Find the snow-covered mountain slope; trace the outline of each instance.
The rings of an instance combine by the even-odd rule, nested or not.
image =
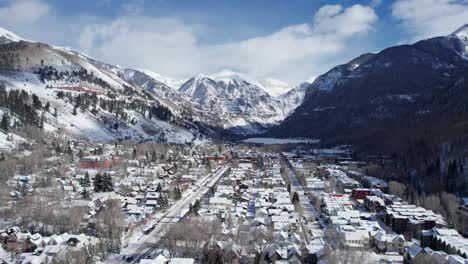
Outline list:
[[[287,117],[288,116],[303,102],[305,95],[306,91],[308,90],[311,85],[310,83],[306,82],[304,82],[291,90],[277,97],[278,102],[279,100],[281,111],[283,111],[283,116]]]
[[[462,46],[459,52],[461,56],[468,60],[468,24],[466,24],[464,25],[451,34],[451,36],[456,38],[459,39]]]
[[[11,32],[1,27],[0,28],[0,44],[1,44],[12,42],[16,42],[23,41],[26,40]]]
[[[87,109],[83,105],[78,106],[77,99],[84,100],[92,97],[89,93],[73,89],[80,86],[67,86],[59,81],[47,81],[43,83],[35,73],[9,71],[0,71],[0,82],[4,83],[8,90],[19,90],[26,91],[30,96],[37,95],[43,106],[49,104],[49,110],[42,108],[38,109],[38,115],[44,115],[44,129],[50,132],[73,137],[84,137],[92,140],[107,141],[118,139],[130,139],[140,141],[156,141],[180,143],[200,141],[202,137],[196,130],[189,129],[173,122],[159,118],[155,115],[149,119],[149,113],[153,104],[157,104],[157,101],[147,101],[148,105],[141,101],[142,98],[131,98],[115,93],[110,99],[107,95],[99,93],[96,97],[97,103],[94,107],[92,103]],[[114,104],[124,106],[119,109],[109,106]],[[142,111],[138,108],[147,106],[148,111]],[[58,97],[60,92],[66,93],[62,99]],[[141,103],[140,107],[134,107],[130,105]],[[54,85],[64,85],[59,87]],[[88,93],[88,97],[83,95]]]
[[[203,125],[195,122],[193,116],[187,117],[183,107],[175,104],[169,104],[178,93],[161,82],[135,70],[128,70],[98,61],[71,49],[51,46],[46,44],[26,41],[8,32],[1,36],[8,36],[9,40],[0,44],[0,82],[5,85],[7,91],[21,90],[27,92],[29,99],[24,103],[32,105],[31,97],[35,94],[42,104],[34,110],[41,120],[30,120],[30,123],[39,124],[47,131],[98,140],[129,139],[144,141],[148,140],[180,143],[189,142],[198,142],[206,137],[202,134]],[[24,119],[21,112],[9,105],[0,105],[0,109],[10,112],[20,120]]]
[[[270,89],[261,84],[261,83],[254,81],[242,74],[227,70],[207,76],[201,74],[190,79],[180,87],[178,91],[186,95],[189,99],[197,104],[195,107],[201,108],[203,112],[211,116],[211,123],[241,134],[258,133],[262,132],[267,128],[279,123],[285,118],[302,102],[307,86],[306,84],[301,85],[285,93],[281,96],[274,97],[265,91]]]
[[[245,133],[258,133],[267,127],[277,123],[284,119],[279,102],[258,86],[247,81],[239,75],[225,72],[208,77],[201,74],[190,79],[179,88],[179,92],[186,94],[192,101],[198,104],[206,113],[216,113],[213,117],[216,124],[225,128]]]
[[[60,127],[75,135],[82,135],[93,139],[130,138],[141,140],[176,140],[178,133],[192,134],[192,140],[205,136],[216,134],[219,129],[228,129],[235,133],[257,133],[283,120],[302,100],[304,92],[300,89],[294,89],[278,99],[265,91],[275,90],[279,93],[279,87],[287,87],[284,83],[272,80],[268,84],[275,87],[267,88],[267,83],[262,84],[243,75],[229,70],[224,70],[208,77],[201,75],[185,82],[178,90],[173,89],[180,82],[147,70],[128,69],[100,61],[73,49],[55,46],[26,40],[6,30],[0,29],[0,77],[7,85],[8,89],[22,89],[35,94],[52,105],[57,105],[58,114],[66,119],[57,119],[56,125],[50,124],[51,130],[56,130]],[[73,117],[68,116],[70,108],[82,94],[97,96],[92,108],[93,114],[89,108],[82,111],[75,111],[77,107],[72,106]],[[55,102],[65,99],[53,98],[59,93],[71,94],[64,104]],[[126,109],[108,109],[108,104],[118,104]],[[109,124],[119,124],[119,131],[109,130]],[[153,116],[162,115],[164,120],[159,120]],[[84,121],[76,118],[85,114]],[[168,137],[170,131],[176,138]],[[139,124],[145,128],[139,127],[135,123]]]
[[[415,139],[420,135],[437,138],[450,137],[468,131],[465,120],[468,113],[468,62],[466,58],[468,26],[465,25],[450,35],[423,40],[410,45],[402,45],[388,48],[374,54],[364,54],[343,65],[338,65],[319,77],[308,87],[302,104],[278,126],[271,129],[268,134],[272,136],[295,137],[305,137],[326,139],[330,142],[349,142],[368,146],[374,144],[380,148],[385,145],[390,149],[405,142],[413,134]]]
[[[150,92],[163,96],[167,96],[172,97],[177,93],[173,89],[164,83],[145,73],[141,71],[132,69],[119,69],[116,71],[118,76],[129,83],[139,86],[145,89]]]

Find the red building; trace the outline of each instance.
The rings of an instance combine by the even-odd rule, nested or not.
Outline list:
[[[353,189],[352,191],[352,195],[351,195],[354,199],[358,200],[359,199],[365,199],[369,194],[370,196],[371,192],[369,189]]]
[[[88,156],[80,159],[79,163],[79,167],[81,168],[94,169],[103,168],[107,168],[111,167],[114,163],[113,159],[109,157],[103,156]]]
[[[214,161],[224,161],[229,159],[229,156],[227,154],[223,154],[223,155],[208,156],[207,159],[207,160]]]

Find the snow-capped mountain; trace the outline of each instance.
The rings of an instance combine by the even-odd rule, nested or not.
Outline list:
[[[201,74],[190,79],[179,88],[179,92],[183,93],[192,101],[196,103],[206,113],[215,113],[212,117],[213,123],[217,126],[232,130],[237,133],[247,134],[250,133],[258,133],[273,125],[277,124],[289,115],[302,101],[307,85],[302,85],[284,94],[280,97],[275,97],[266,92],[261,83],[255,81],[245,77],[245,75],[228,70],[224,70],[218,73],[206,76]]]
[[[175,142],[186,142],[199,141],[202,136],[203,125],[196,122],[200,119],[196,114],[187,115],[183,104],[177,104],[178,93],[161,82],[137,70],[123,69],[117,66],[98,61],[88,56],[71,49],[52,46],[47,44],[27,41],[6,30],[0,29],[0,81],[7,91],[21,90],[26,92],[30,99],[34,94],[41,103],[37,106],[32,118],[28,119],[30,124],[40,126],[52,133],[58,132],[72,136],[85,137],[95,140],[130,139]],[[24,120],[23,113],[14,108],[3,109],[19,120]],[[33,116],[42,116],[41,120]]]
[[[253,133],[258,132],[267,127],[278,122],[284,118],[281,112],[277,101],[258,86],[248,82],[238,75],[232,75],[226,76],[226,74],[207,76],[201,74],[190,79],[179,88],[179,92],[187,95],[192,101],[196,103],[207,113],[216,113],[213,117],[215,124],[224,128]]]
[[[461,56],[468,60],[468,24],[465,24],[450,35],[450,36],[455,38],[459,40],[462,47],[461,48],[459,51]]]
[[[364,54],[345,64],[337,66],[317,78],[308,88],[303,102],[282,124],[270,130],[269,134],[275,136],[288,136],[320,138],[338,142],[360,142],[368,147],[372,144],[393,148],[404,141],[406,136],[424,132],[426,137],[440,138],[445,135],[453,136],[468,130],[465,120],[468,113],[468,82],[467,37],[468,27],[466,24],[451,35],[423,40],[411,45],[404,45],[387,48],[376,54]]]
[[[128,138],[139,140],[158,140],[174,142],[182,142],[195,141],[217,133],[216,129],[227,129],[234,133],[258,133],[283,120],[301,102],[305,90],[296,88],[277,98],[267,92],[273,90],[280,91],[273,85],[287,87],[284,83],[270,80],[271,89],[266,85],[235,72],[227,70],[208,76],[199,75],[183,83],[179,89],[173,89],[181,82],[147,70],[128,69],[100,61],[71,48],[59,47],[37,42],[26,40],[9,31],[0,28],[0,81],[5,84],[8,90],[24,90],[30,95],[36,94],[42,102],[50,104],[49,110],[37,109],[38,114],[44,116],[44,127],[51,131],[63,131],[67,134],[98,140],[106,140]]]
[[[11,42],[15,42],[24,41],[26,40],[22,38],[12,32],[0,27],[0,44],[8,43]]]

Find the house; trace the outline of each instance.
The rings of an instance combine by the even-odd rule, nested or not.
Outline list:
[[[351,248],[366,248],[369,243],[369,235],[367,231],[361,230],[354,230],[352,231],[347,231],[343,232],[343,234],[345,245]]]
[[[192,258],[173,258],[167,263],[170,264],[194,264],[195,262],[196,261]]]
[[[370,189],[353,189],[352,192],[351,196],[356,200],[362,200],[366,198],[367,196],[371,194],[371,193]]]
[[[404,235],[406,239],[416,238],[420,238],[422,230],[428,230],[434,227],[442,227],[446,226],[446,223],[440,214],[435,214],[434,212],[415,205],[400,203],[394,203],[391,205],[386,206],[385,213],[385,223],[393,229],[396,233]]]
[[[211,197],[209,201],[209,205],[215,208],[220,209],[226,209],[232,206],[232,201],[225,197]]]
[[[386,233],[382,231],[378,231],[373,237],[370,242],[381,252],[396,252],[403,253],[405,240],[403,236],[402,235],[390,234],[386,234]]]
[[[87,156],[80,159],[79,163],[79,167],[85,169],[92,169],[107,168],[111,167],[114,163],[114,161],[111,157],[103,156],[99,156],[95,155],[97,156]]]
[[[433,228],[432,230],[428,230],[423,232],[422,246],[430,247],[436,250],[444,251],[448,254],[458,255],[464,258],[468,258],[468,239],[460,235],[456,230],[447,228]]]
[[[367,209],[371,212],[379,212],[385,209],[385,201],[381,198],[376,196],[370,195],[368,195],[364,200],[364,204]]]
[[[286,263],[302,263],[302,252],[295,245],[287,243],[287,245],[278,243],[272,244],[265,250],[262,263],[285,263],[280,261],[286,261]]]
[[[34,250],[37,246],[37,245],[31,241],[31,234],[28,232],[23,232],[17,227],[12,227],[1,233],[2,241],[7,251],[16,252],[16,253],[21,252],[30,252]]]
[[[306,181],[307,189],[313,192],[323,192],[325,189],[325,182],[322,180],[317,178],[311,177],[313,178],[306,178]]]
[[[412,255],[409,254],[405,254],[405,258],[404,261],[405,263],[418,264],[429,264],[427,263],[436,264],[448,264],[448,256],[446,253],[439,251],[435,251],[429,248],[420,248],[415,251],[416,253]]]

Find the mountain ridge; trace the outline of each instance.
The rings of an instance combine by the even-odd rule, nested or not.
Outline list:
[[[462,102],[468,102],[466,94],[467,89],[461,89],[466,85],[468,65],[464,52],[467,46],[463,36],[450,35],[422,40],[413,44],[390,47],[377,53],[366,53],[346,63],[335,67],[319,77],[311,84],[301,105],[279,125],[269,130],[268,135],[284,137],[294,136],[327,139],[331,142],[340,143],[358,143],[367,147],[372,144],[376,148],[380,144],[391,150],[402,144],[405,138],[421,136],[418,131],[423,127],[430,128],[450,114],[459,116],[468,111]],[[437,129],[430,137],[439,140],[446,135],[456,131],[463,134],[458,128],[447,128],[447,134]],[[452,93],[453,98],[448,101],[442,101],[441,97],[447,99],[444,93]]]

